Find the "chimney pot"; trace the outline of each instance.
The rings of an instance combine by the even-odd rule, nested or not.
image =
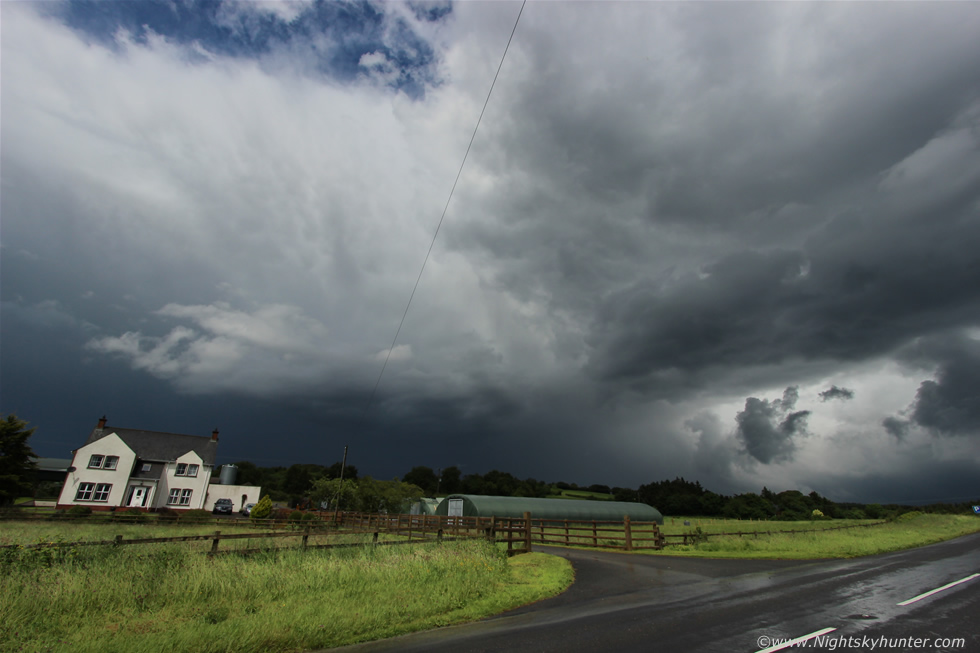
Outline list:
[[[215,428],[212,433],[211,436],[211,440],[214,441],[218,441],[218,436],[219,432],[217,428]]]
[[[98,423],[97,428],[101,429],[105,428],[107,420],[106,416],[104,415],[99,419]]]

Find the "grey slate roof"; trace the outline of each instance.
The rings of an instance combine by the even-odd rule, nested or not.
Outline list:
[[[209,436],[198,436],[113,427],[107,425],[105,428],[94,428],[85,443],[87,445],[113,433],[117,434],[136,454],[139,459],[147,461],[172,461],[192,450],[202,458],[203,464],[214,466],[218,442]]]
[[[34,460],[37,465],[37,469],[41,471],[47,471],[66,472],[68,467],[71,466],[72,459],[53,458],[39,457],[35,457]]]

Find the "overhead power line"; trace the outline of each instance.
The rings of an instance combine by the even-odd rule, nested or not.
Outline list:
[[[440,218],[427,251],[408,301],[391,344],[388,350],[380,373],[367,403],[368,408],[373,402],[385,370],[418,287],[425,268],[435,244],[439,232],[443,223],[466,161],[471,149],[491,97],[495,85],[498,78],[527,1],[523,0],[520,10],[516,19],[478,119],[475,126]]]

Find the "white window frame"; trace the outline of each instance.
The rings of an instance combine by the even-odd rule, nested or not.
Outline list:
[[[171,488],[168,497],[167,505],[189,506],[193,491],[192,489],[184,488]]]
[[[178,462],[176,465],[175,476],[197,477],[200,465],[195,464]]]
[[[105,457],[100,454],[92,454],[89,461],[88,466],[89,469],[99,469],[102,467],[103,463]]]
[[[90,501],[96,485],[93,483],[84,482],[80,483],[75,497],[75,501]]]
[[[107,502],[111,491],[112,484],[102,483],[97,484],[93,493],[92,501],[97,502]]]
[[[106,470],[114,470],[117,468],[119,460],[119,456],[109,455],[103,459],[102,468]]]

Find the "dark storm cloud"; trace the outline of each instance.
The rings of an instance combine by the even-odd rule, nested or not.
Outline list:
[[[842,388],[834,385],[826,390],[819,393],[819,395],[822,401],[827,401],[832,399],[849,400],[853,399],[855,395],[854,391],[846,388]]]
[[[790,460],[796,448],[794,437],[806,434],[806,424],[810,411],[792,411],[798,399],[798,387],[789,387],[784,392],[783,397],[772,401],[750,397],[746,399],[745,409],[737,414],[735,418],[737,425],[736,435],[744,446],[747,453],[760,462],[767,464]]]
[[[980,341],[962,338],[956,340],[957,351],[941,362],[936,373],[936,380],[924,380],[917,391],[910,417],[917,424],[937,434],[948,436],[965,436],[980,437]]]
[[[908,434],[911,424],[908,420],[890,416],[883,419],[882,421],[882,425],[889,434],[899,440],[905,440]]]
[[[930,439],[924,432],[965,433],[980,420],[968,400],[973,374],[936,337],[980,325],[977,203],[980,199],[979,10],[972,4],[528,3],[413,305],[373,404],[367,403],[437,217],[520,5],[514,3],[126,3],[61,4],[60,21],[38,20],[33,4],[4,5],[3,38],[3,408],[15,407],[36,423],[89,426],[104,412],[114,424],[193,433],[222,429],[222,455],[267,464],[338,460],[346,443],[359,470],[388,478],[419,464],[627,486],[683,475],[726,492],[757,490],[770,479],[800,479],[826,495],[815,462],[834,433],[808,431],[809,411],[797,409],[796,384],[808,399],[849,399],[819,426],[887,438],[880,424],[901,441],[888,448],[897,463],[873,484],[850,479],[854,492],[893,489],[916,470],[922,440],[962,466],[967,438]],[[911,365],[925,381],[908,411],[874,393],[896,352],[925,341]],[[879,461],[866,439],[840,437],[835,443],[844,473],[864,474]],[[922,481],[919,490],[948,492],[952,486]],[[766,400],[762,389],[788,387],[782,398]],[[942,476],[944,462],[929,460],[928,473]]]

